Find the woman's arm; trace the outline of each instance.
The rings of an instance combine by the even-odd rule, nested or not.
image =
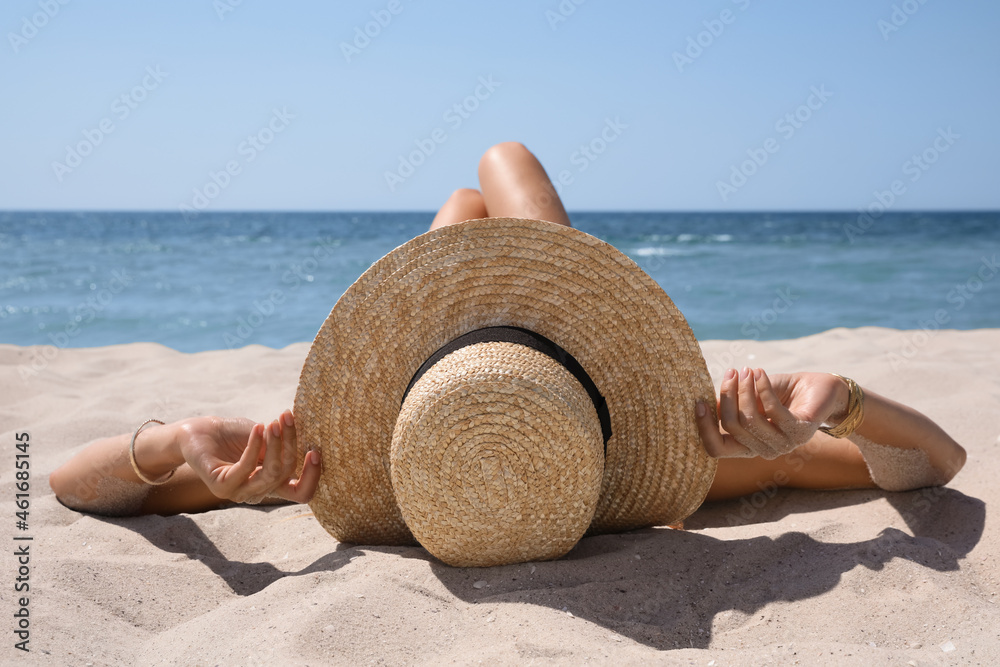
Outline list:
[[[78,510],[119,516],[146,513],[170,513],[199,511],[220,506],[226,500],[237,502],[258,502],[266,496],[275,496],[296,502],[309,502],[319,480],[319,452],[307,454],[301,477],[293,479],[296,451],[294,420],[289,410],[279,419],[267,426],[244,419],[198,418],[143,428],[135,438],[135,462],[145,478],[154,481],[166,480],[164,484],[148,485],[135,473],[129,458],[131,433],[96,441],[50,475],[50,486],[63,504]]]
[[[887,490],[898,491],[948,483],[963,467],[967,459],[966,451],[932,420],[914,409],[870,391],[865,391],[865,420],[848,439],[856,445],[863,455],[873,479],[879,487]]]
[[[847,416],[849,390],[847,384],[837,376],[821,373],[799,373],[769,377],[761,369],[741,371],[728,370],[721,385],[718,409],[723,432],[705,405],[698,405],[699,430],[708,453],[719,458],[760,457],[742,466],[737,461],[720,466],[718,495],[731,498],[739,490],[754,490],[754,486],[777,479],[780,485],[808,488],[848,488],[875,484],[887,490],[903,490],[947,483],[964,466],[966,451],[929,418],[913,409],[866,390],[863,421],[848,439],[836,439],[817,431],[822,424],[836,425]],[[803,451],[794,451],[803,444]]]

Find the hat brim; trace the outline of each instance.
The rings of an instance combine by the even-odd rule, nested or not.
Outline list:
[[[493,326],[513,326],[533,330],[559,345],[580,362],[608,403],[613,434],[607,444],[603,482],[590,534],[677,523],[701,505],[715,476],[716,462],[702,447],[696,427],[695,406],[699,399],[714,407],[714,390],[701,351],[685,319],[661,287],[624,254],[605,242],[578,230],[542,221],[508,218],[487,218],[444,227],[411,239],[376,262],[341,296],[315,338],[302,370],[295,401],[300,466],[306,450],[316,447],[322,456],[322,476],[311,506],[319,522],[340,542],[391,545],[416,543],[402,517],[391,487],[389,455],[392,436],[406,386],[420,365],[441,346],[470,331]]]

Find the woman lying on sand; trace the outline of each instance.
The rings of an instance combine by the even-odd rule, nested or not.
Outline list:
[[[723,500],[753,493],[768,485],[805,489],[879,488],[896,491],[946,484],[964,466],[966,451],[931,420],[916,411],[831,374],[806,372],[769,376],[761,369],[728,370],[723,378],[718,403],[719,422],[703,402],[696,405],[698,428],[705,450],[720,461],[706,500]],[[110,515],[163,514],[205,511],[234,502],[259,502],[266,498],[306,503],[314,496],[320,476],[320,452],[307,452],[301,472],[296,469],[296,425],[291,411],[266,426],[247,419],[197,417],[163,425],[146,423],[138,431],[96,441],[52,473],[49,485],[63,504],[76,510]],[[431,229],[485,217],[532,218],[570,227],[570,220],[542,165],[519,143],[501,143],[488,150],[478,165],[481,190],[456,190],[433,219]]]

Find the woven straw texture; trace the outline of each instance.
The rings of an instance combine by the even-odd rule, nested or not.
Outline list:
[[[588,529],[597,504],[603,471],[603,441],[596,409],[580,382],[565,368],[549,356],[515,343],[481,343],[452,352],[433,366],[410,390],[397,421],[390,454],[392,485],[404,519],[419,543],[443,562],[456,566],[483,566],[557,558],[570,550]]]
[[[558,344],[581,363],[608,403],[613,433],[607,445],[600,495],[589,533],[602,533],[679,522],[700,506],[714,477],[715,461],[702,450],[693,410],[699,398],[714,407],[714,392],[701,352],[687,323],[661,288],[623,253],[584,232],[550,223],[523,219],[491,218],[445,227],[416,237],[379,260],[344,293],[319,331],[302,370],[295,405],[301,464],[305,449],[319,448],[323,462],[322,478],[311,505],[318,520],[338,540],[349,543],[395,545],[415,543],[396,500],[390,477],[390,447],[405,388],[420,365],[441,346],[467,332],[490,326],[513,326],[533,330]]]

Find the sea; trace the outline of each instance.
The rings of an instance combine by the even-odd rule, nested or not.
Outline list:
[[[0,212],[0,344],[88,347],[150,341],[188,352],[262,345],[277,348],[312,339],[339,297],[376,259],[427,229],[432,212],[213,212],[186,219],[176,212],[30,212]],[[650,212],[572,212],[573,226],[615,245],[654,278],[677,304],[699,339],[781,339],[802,337],[836,327],[878,326],[905,329],[967,329],[1000,327],[1000,212],[778,212],[716,213]]]

